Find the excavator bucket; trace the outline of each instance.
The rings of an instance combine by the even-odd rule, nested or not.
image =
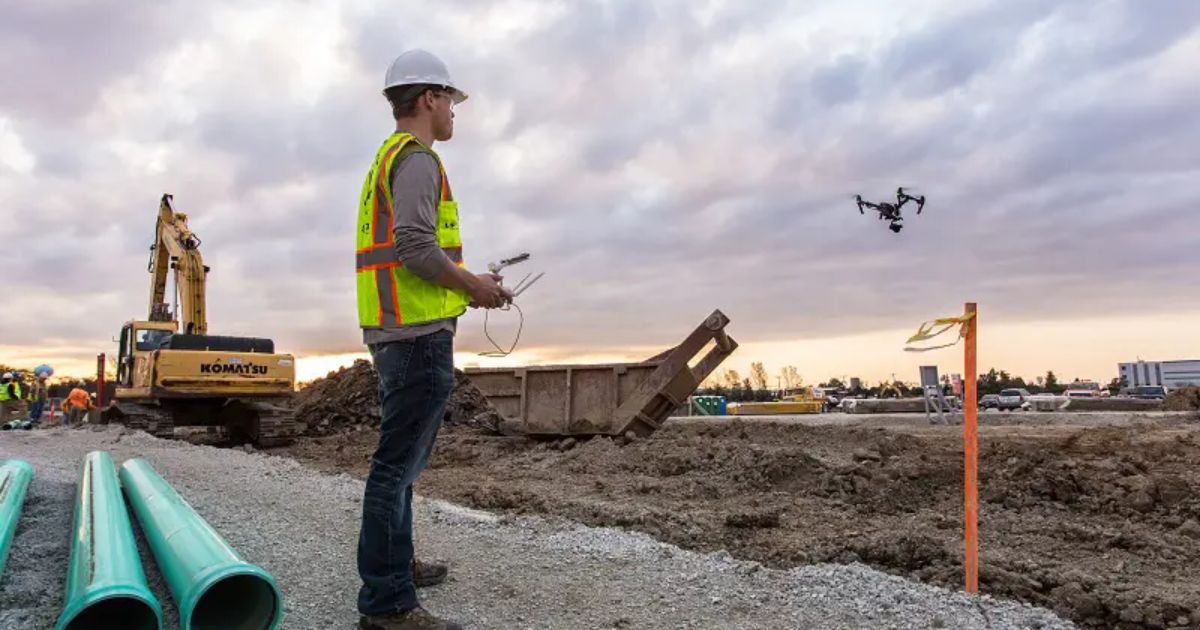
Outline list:
[[[560,436],[626,435],[647,436],[659,428],[673,412],[683,406],[702,381],[737,348],[737,343],[724,330],[730,319],[717,309],[709,316],[679,345],[641,363],[541,366],[510,368],[469,368],[464,371],[504,419],[501,429],[505,432],[547,437]]]

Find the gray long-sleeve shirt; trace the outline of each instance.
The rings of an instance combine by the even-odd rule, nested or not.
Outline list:
[[[437,244],[437,202],[440,193],[441,175],[436,159],[427,152],[415,152],[403,157],[396,167],[391,180],[392,191],[393,231],[396,252],[406,269],[422,279],[431,282],[455,265]],[[363,329],[364,344],[373,344],[407,340],[444,330],[455,333],[457,320],[452,318],[414,325],[386,326]]]

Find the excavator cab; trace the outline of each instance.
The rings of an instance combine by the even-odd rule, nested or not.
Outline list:
[[[131,385],[132,349],[132,323],[126,323],[122,328],[118,344],[118,354],[116,384],[119,386],[128,387]]]
[[[169,342],[175,333],[175,322],[129,321],[122,328],[119,342],[117,372],[117,383],[119,387],[149,387],[149,353],[159,349]]]

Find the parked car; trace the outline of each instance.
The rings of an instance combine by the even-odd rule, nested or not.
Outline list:
[[[980,397],[978,406],[980,410],[993,409],[999,409],[999,395],[995,394],[987,394]]]
[[[1027,390],[1019,388],[1011,388],[1002,390],[999,395],[997,408],[1001,410],[1021,410],[1028,409],[1029,405],[1028,399],[1031,395]]]
[[[1096,398],[1107,397],[1109,394],[1107,390],[1101,388],[1098,383],[1090,381],[1077,381],[1068,385],[1064,393],[1067,398]]]
[[[824,411],[828,411],[834,409],[838,409],[840,404],[841,400],[848,396],[847,390],[840,390],[832,388],[824,388],[818,387],[813,389],[814,397],[824,400]]]
[[[1147,400],[1164,400],[1167,394],[1166,388],[1162,386],[1137,386],[1126,389],[1122,393],[1122,397]]]

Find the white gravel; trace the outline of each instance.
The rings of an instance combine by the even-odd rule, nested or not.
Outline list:
[[[452,578],[445,585],[421,591],[426,608],[463,621],[469,628],[538,629],[631,628],[837,628],[1055,629],[1075,627],[1043,609],[950,592],[881,573],[863,566],[814,565],[783,572],[732,559],[726,554],[697,554],[636,534],[537,518],[504,518],[434,500],[419,500],[417,516],[418,548],[423,558],[449,562]],[[286,602],[284,628],[355,628],[358,619],[354,606],[358,583],[354,560],[363,482],[348,476],[318,474],[287,458],[169,442],[115,427],[104,430],[54,430],[0,433],[0,458],[22,458],[34,465],[35,477],[5,575],[0,577],[0,628],[48,628],[59,613],[67,568],[68,540],[78,468],[86,451],[109,450],[117,464],[135,456],[145,457],[242,555],[276,575]],[[176,626],[176,609],[145,547],[142,560],[171,628]]]

